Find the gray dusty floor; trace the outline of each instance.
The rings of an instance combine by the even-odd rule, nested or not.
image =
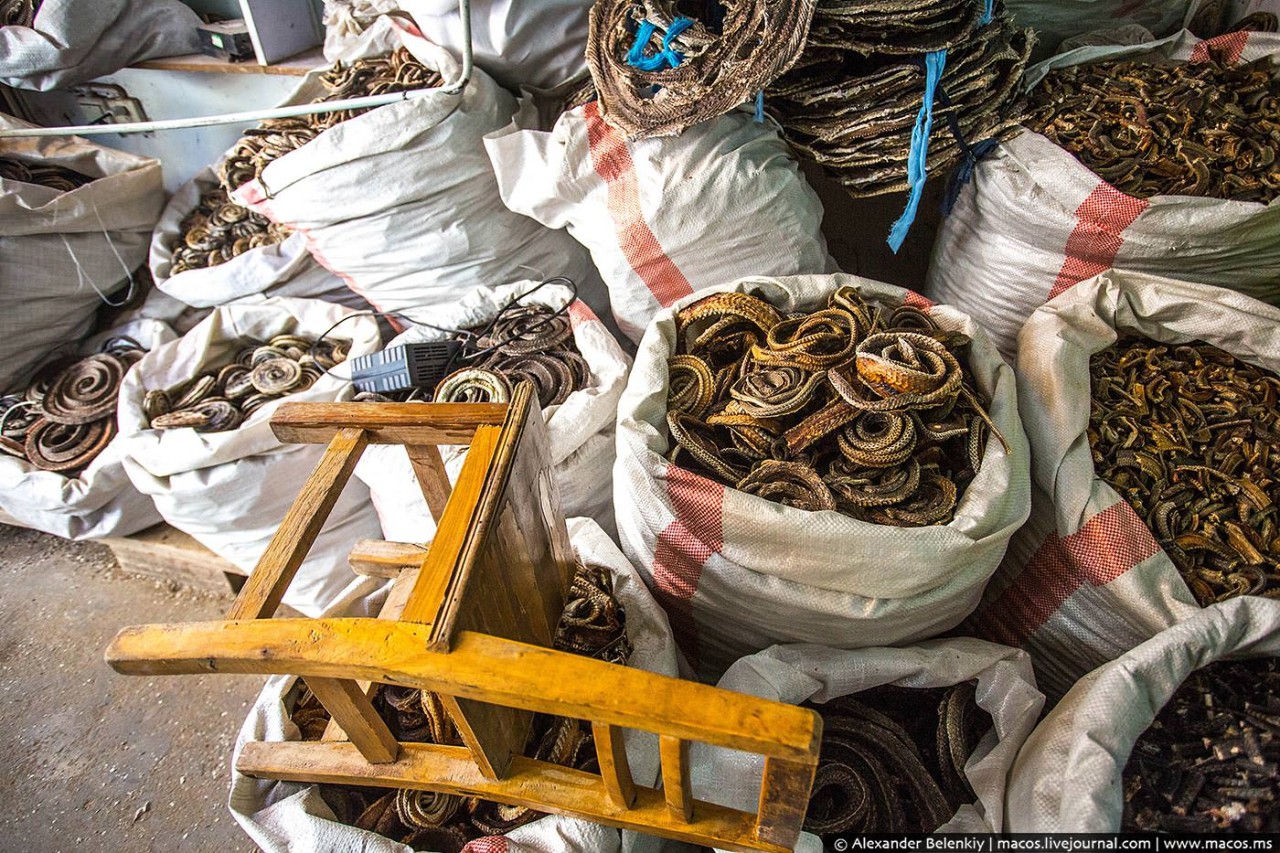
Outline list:
[[[234,822],[226,807],[229,756],[236,733],[261,682],[249,676],[147,678],[118,676],[103,663],[102,651],[119,627],[148,622],[189,621],[218,618],[232,599],[121,574],[103,545],[70,543],[46,535],[0,525],[0,803],[0,851],[244,851],[256,849]]]

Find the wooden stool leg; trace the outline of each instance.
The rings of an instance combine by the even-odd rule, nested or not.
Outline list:
[[[689,741],[677,737],[662,735],[660,739],[660,755],[665,799],[671,816],[686,822],[691,821],[693,816],[693,797],[691,787],[689,756]]]
[[[600,771],[606,789],[613,802],[624,808],[632,808],[636,798],[636,787],[629,766],[622,735],[622,729],[604,723],[592,722],[592,728]]]
[[[399,755],[399,745],[385,722],[381,719],[369,698],[354,680],[317,677],[306,677],[305,682],[344,732],[350,741],[370,763],[378,764],[394,762]]]

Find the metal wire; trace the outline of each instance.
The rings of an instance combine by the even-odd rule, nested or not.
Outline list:
[[[265,120],[326,113],[342,110],[368,109],[420,97],[430,92],[441,92],[452,95],[460,94],[469,83],[473,68],[473,53],[471,19],[471,0],[457,0],[462,27],[462,66],[458,79],[439,88],[347,99],[320,103],[302,104],[258,110],[191,118],[138,122],[57,127],[40,127],[0,130],[0,138],[84,136],[111,134],[129,134],[223,125],[253,123]]]

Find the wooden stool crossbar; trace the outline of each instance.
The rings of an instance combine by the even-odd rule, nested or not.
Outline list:
[[[818,761],[822,719],[812,711],[555,650],[550,645],[576,568],[549,458],[546,430],[530,385],[522,383],[509,404],[284,404],[271,421],[282,442],[328,444],[326,450],[223,622],[127,627],[112,641],[105,658],[119,673],[144,675],[209,673],[290,674],[301,677],[332,717],[321,741],[251,742],[242,750],[236,769],[259,778],[419,789],[479,797],[730,850],[789,851],[799,837]],[[361,454],[370,443],[404,445],[438,529],[429,545],[372,541],[357,542],[349,561],[358,574],[394,579],[378,618],[272,619]],[[696,799],[690,784],[689,745],[695,741],[765,756],[758,809],[750,813]],[[435,691],[462,737],[464,747],[398,742],[369,699],[377,683]],[[591,723],[600,773],[580,771],[522,756],[535,712],[581,719]],[[623,743],[624,728],[651,732],[659,737],[662,788],[639,786],[632,777]],[[459,476],[451,488],[438,448],[442,445],[470,445]]]

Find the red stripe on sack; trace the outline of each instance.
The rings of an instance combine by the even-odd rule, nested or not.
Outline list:
[[[723,546],[722,510],[725,487],[671,464],[666,470],[666,483],[675,518],[658,536],[653,561],[655,597],[667,613],[677,641],[693,665],[697,667],[698,655],[697,628],[693,617],[692,600],[697,591],[702,571],[708,559]]]
[[[587,126],[590,156],[596,173],[605,183],[607,191],[607,207],[616,231],[619,246],[628,263],[663,308],[693,292],[693,288],[679,269],[668,256],[645,220],[641,209],[639,188],[634,166],[625,138],[599,115],[598,102],[592,101],[583,108]]]
[[[1104,586],[1160,551],[1160,546],[1146,526],[1126,502],[1121,501],[1093,516],[1075,533],[1065,537],[1051,533],[1033,555],[1012,585],[986,607],[978,620],[978,635],[1011,646],[1020,646],[1056,612],[1070,596],[1084,586]]]
[[[576,299],[568,305],[567,312],[570,319],[571,327],[575,328],[580,324],[592,322],[600,322],[598,317],[594,312],[586,303],[579,299]]]
[[[1077,223],[1067,241],[1064,263],[1048,296],[1050,300],[1079,283],[1111,268],[1124,241],[1120,236],[1149,206],[1148,200],[1135,198],[1124,193],[1105,182],[1101,182],[1076,210]]]
[[[903,300],[903,304],[909,306],[925,310],[935,307],[936,303],[924,296],[912,290],[907,290]]]
[[[1248,42],[1249,32],[1237,32],[1226,34],[1210,39],[1199,42],[1193,49],[1188,61],[1190,63],[1197,63],[1209,61],[1216,53],[1225,64],[1232,65],[1239,63]]]
[[[462,849],[462,853],[508,853],[509,846],[505,836],[486,836],[469,841]]]

